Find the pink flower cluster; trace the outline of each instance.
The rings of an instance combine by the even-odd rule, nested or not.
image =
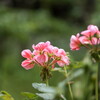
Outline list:
[[[72,35],[70,41],[70,46],[71,50],[79,50],[81,46],[86,46],[84,47],[88,46],[92,46],[90,45],[94,46],[95,45],[99,45],[100,43],[100,32],[97,26],[93,25],[89,25],[87,28],[87,30],[83,31],[79,34],[79,33],[75,36],[76,35]]]
[[[62,49],[60,49],[51,45],[52,44],[48,41],[46,42],[41,42],[36,45],[33,44],[32,46],[33,50],[33,52],[32,52],[28,49],[22,51],[21,54],[24,58],[25,58],[27,59],[23,61],[21,65],[23,65],[21,66],[28,70],[29,69],[33,68],[35,64],[38,64],[39,66],[46,67],[53,66],[50,68],[54,68],[56,63],[60,66],[61,66],[61,67],[65,65],[69,65],[70,61],[69,63],[69,59],[68,56],[67,56],[65,51]]]

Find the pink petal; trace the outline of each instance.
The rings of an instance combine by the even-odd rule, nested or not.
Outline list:
[[[62,56],[60,61],[57,61],[57,64],[62,67],[65,65],[69,65],[70,62],[68,57],[66,56]]]
[[[98,42],[96,37],[93,37],[92,40],[91,40],[93,45],[97,45],[98,43]]]
[[[82,44],[91,44],[90,40],[85,36],[81,36],[79,39]]]
[[[53,52],[53,48],[55,48],[51,45],[47,47],[44,51],[50,54],[54,53]]]
[[[80,48],[81,42],[80,44],[79,38],[79,34],[77,34],[77,36],[72,35],[70,41],[70,46],[71,50],[79,50]]]
[[[38,55],[34,56],[34,58],[38,63],[42,65],[48,61],[48,56],[45,54],[41,54],[43,55]]]
[[[58,61],[57,64],[62,67],[64,67],[65,63],[62,61]]]
[[[26,69],[26,70],[31,69],[35,66],[34,65],[31,60],[24,60],[21,65],[22,67]]]
[[[41,42],[36,45],[33,44],[32,47],[34,50],[38,50],[41,51],[48,47],[50,44],[50,42],[48,41],[46,42]]]
[[[21,52],[21,55],[25,58],[31,58],[32,52],[28,49],[24,50]]]
[[[58,54],[62,56],[62,55],[65,56],[66,56],[66,52],[62,49],[59,49],[58,52]]]
[[[87,29],[91,31],[92,35],[92,36],[99,31],[98,27],[94,25],[89,25]]]
[[[81,34],[85,36],[90,37],[91,35],[91,31],[89,30],[84,30],[86,31],[82,31]]]

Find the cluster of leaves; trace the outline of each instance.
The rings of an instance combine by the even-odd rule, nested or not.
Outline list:
[[[79,70],[72,74],[74,75],[70,77],[71,78],[66,79],[59,83],[57,87],[54,87],[48,86],[44,83],[32,83],[32,86],[40,92],[41,93],[32,94],[34,93],[25,92],[20,93],[27,98],[24,99],[26,100],[37,100],[37,98],[38,96],[42,98],[44,100],[67,100],[64,95],[65,93],[65,89],[63,88],[65,88],[67,83],[75,78],[76,78],[84,73],[83,72],[81,69]],[[12,96],[6,92],[5,91],[1,91],[0,95],[0,99],[1,98],[4,100],[14,100]]]
[[[1,91],[0,94],[0,100],[14,100],[14,99],[10,94],[5,91]]]

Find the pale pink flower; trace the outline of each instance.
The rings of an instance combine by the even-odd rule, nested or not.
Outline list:
[[[80,42],[84,45],[88,44],[91,45],[95,45],[99,44],[99,39],[98,39],[95,37],[91,37],[90,39],[85,36],[81,36],[79,40],[80,40]]]
[[[53,47],[52,50],[54,55],[56,55],[58,52],[59,48],[55,47]]]
[[[79,39],[81,43],[81,44],[85,45],[86,44],[92,44],[91,41],[90,39],[89,41],[89,38],[85,36],[81,36]]]
[[[97,33],[99,30],[97,26],[93,25],[89,25],[87,28],[87,30],[81,32],[81,34],[85,36],[90,37]]]
[[[84,30],[86,31],[82,31],[81,34],[87,37],[93,36],[95,34],[90,32],[92,31],[88,30]]]
[[[57,61],[57,64],[62,67],[63,67],[67,64],[66,63],[60,60],[61,61]]]
[[[58,52],[58,56],[66,56],[66,52],[62,49],[59,49]]]
[[[100,38],[93,37],[92,40],[91,40],[93,45],[97,45],[100,44]]]
[[[34,59],[39,65],[44,66],[46,65],[44,64],[48,62],[48,55],[46,54],[42,54],[40,55],[36,55],[34,58]]]
[[[57,63],[59,66],[64,67],[65,65],[69,65],[70,62],[68,57],[66,56],[61,56],[61,59],[57,61]]]
[[[36,64],[43,67],[50,67],[50,65],[53,69],[56,63],[60,66],[67,65],[69,65],[70,61],[69,63],[69,58],[67,57],[66,52],[62,49],[60,49],[56,47],[51,45],[49,41],[46,42],[41,42],[36,45],[32,45],[33,51],[32,53],[29,49],[27,49],[22,51],[22,53],[21,53],[24,58],[28,58],[27,59],[23,61],[21,65],[26,69],[30,69],[34,67],[35,63]]]
[[[33,44],[32,47],[34,50],[42,51],[48,47],[49,45],[50,47],[50,42],[48,41],[46,42],[41,42],[36,45]]]
[[[91,33],[95,34],[96,33],[99,31],[98,27],[94,25],[90,25],[86,28],[91,31]]]
[[[54,49],[53,53],[54,51],[54,59],[57,64],[62,67],[62,66],[69,65],[70,61],[69,63],[69,58],[67,57],[66,52],[62,49],[60,49],[56,47],[54,47],[53,51]]]
[[[53,52],[54,46],[50,45],[44,49],[44,52],[47,52],[49,54],[53,54]]]
[[[21,55],[25,58],[29,58],[29,60],[32,56],[32,52],[28,49],[24,50],[21,52]]]
[[[100,44],[100,32],[97,26],[93,25],[89,25],[87,28],[87,30],[83,31],[80,33],[81,35],[80,37],[79,35],[77,36],[72,35],[70,42],[70,46],[71,50],[79,50],[80,46],[85,45],[84,46],[90,49],[91,47],[90,48],[91,44],[93,48],[94,46],[92,45],[96,45]],[[82,44],[82,45],[81,45],[81,44]]]
[[[21,65],[21,66],[27,70],[33,68],[34,66],[34,64],[32,60],[24,60]]]
[[[71,50],[79,50],[80,48],[81,43],[79,39],[80,35],[79,34],[79,32],[76,36],[74,35],[71,36],[70,42],[70,46]]]
[[[34,66],[33,60],[32,56],[33,56],[31,51],[28,49],[24,50],[21,52],[21,54],[24,58],[28,58],[27,59],[23,61],[21,65],[23,65],[21,66],[28,70],[29,69],[33,68]]]

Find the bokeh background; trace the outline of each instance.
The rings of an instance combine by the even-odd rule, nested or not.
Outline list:
[[[71,51],[69,45],[70,40],[70,36],[79,32],[86,29],[87,25],[92,24],[94,24],[100,27],[100,0],[48,0],[0,0],[0,90],[5,90],[9,92],[15,99],[16,100],[22,100],[23,97],[20,94],[21,92],[26,91],[31,92],[35,92],[35,91],[32,87],[32,83],[35,82],[41,82],[40,76],[39,75],[39,71],[38,67],[34,67],[36,68],[27,71],[21,67],[21,63],[24,59],[22,58],[20,54],[23,49],[27,49],[28,48],[32,50],[31,46],[33,45],[31,44],[36,44],[39,42],[51,41],[52,44],[60,48],[64,49],[71,54],[72,58],[77,61],[85,61],[81,69],[84,70],[84,74],[76,79],[75,84],[73,84],[73,88],[75,99],[76,100],[95,100],[94,94],[95,94],[94,90],[95,70],[95,65],[86,59],[85,55],[87,51],[84,48],[79,51]],[[62,75],[58,73],[52,73],[54,74],[51,80],[50,81],[51,86],[56,86],[58,82],[59,82],[64,79],[63,75]],[[76,68],[77,70],[81,68]]]

